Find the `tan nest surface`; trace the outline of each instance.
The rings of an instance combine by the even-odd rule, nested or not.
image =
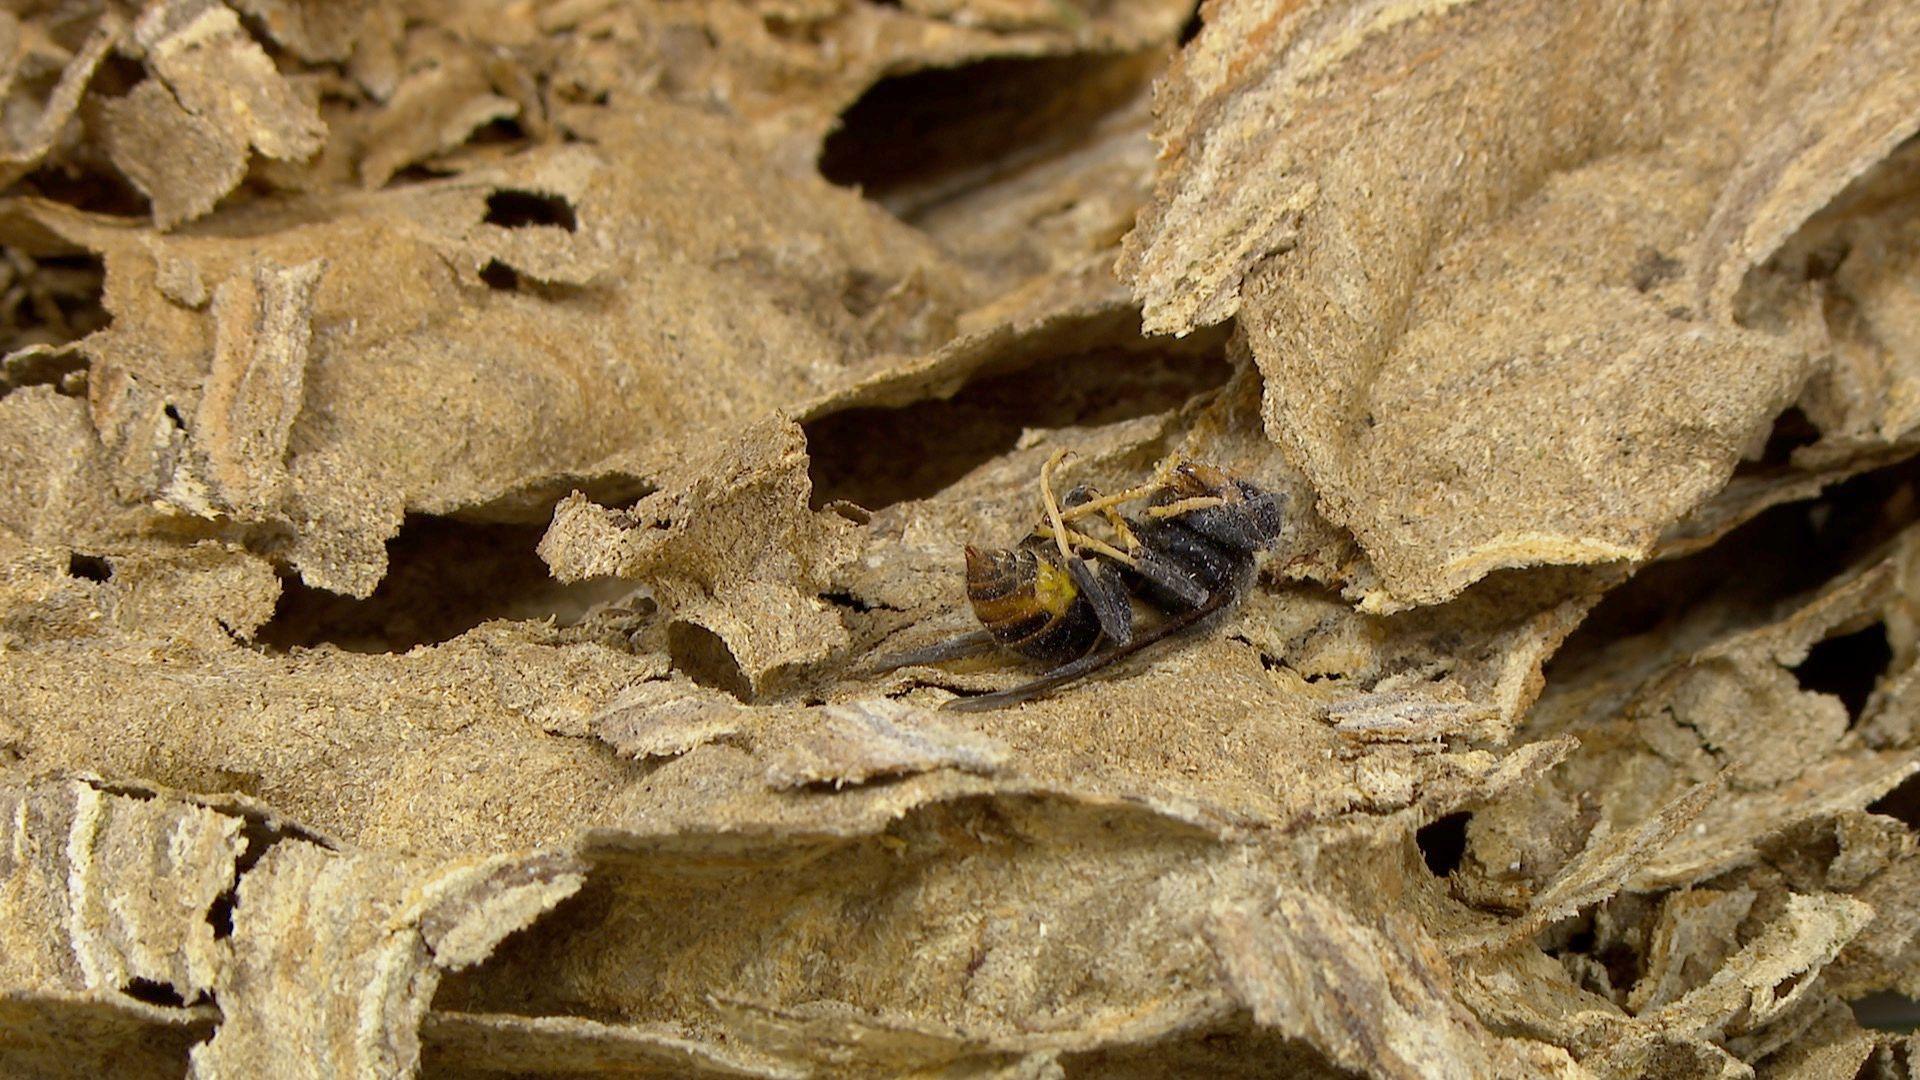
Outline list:
[[[1920,973],[1920,419],[1920,4],[1895,0],[1212,0],[730,0],[23,0],[0,11],[0,1076],[255,1077],[1914,1077]],[[1040,466],[1063,450],[1061,482],[1121,490],[1177,458],[1222,465],[1285,499],[1286,529],[1227,618],[1038,701],[970,713],[939,707],[1037,674],[1010,654],[876,674],[871,659],[969,630],[961,546],[1013,544],[1037,519]]]

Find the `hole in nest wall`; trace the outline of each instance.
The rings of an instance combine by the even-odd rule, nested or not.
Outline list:
[[[76,552],[72,552],[69,557],[67,571],[69,576],[77,579],[103,583],[110,581],[113,573],[110,562],[103,557]]]
[[[1013,449],[1026,429],[1107,424],[1167,411],[1225,383],[1233,370],[1224,355],[1224,338],[1199,332],[1176,347],[1156,352],[1111,347],[1047,361],[1017,370],[978,374],[949,399],[923,401],[899,407],[854,407],[805,423],[815,508],[840,499],[871,510],[936,494],[982,464]]]
[[[144,978],[135,977],[122,987],[122,992],[131,998],[157,1006],[177,1008],[184,1007],[187,1003],[180,993],[170,984]]]
[[[386,186],[395,187],[431,182],[459,175],[459,171],[446,165],[432,162],[415,162],[397,170],[388,178]]]
[[[498,259],[490,259],[482,268],[479,273],[480,280],[494,291],[516,291],[519,286],[519,274],[510,266]]]
[[[568,199],[556,194],[504,188],[488,194],[486,213],[483,220],[487,223],[509,229],[540,226],[558,227],[570,232],[577,230],[577,221],[574,207]]]
[[[524,126],[516,117],[498,117],[475,129],[467,141],[472,145],[508,146],[526,142],[529,138]]]
[[[233,915],[237,902],[237,885],[218,896],[209,907],[206,917],[208,924],[212,927],[215,939],[224,939],[230,937],[233,931]]]
[[[1850,720],[1858,720],[1880,676],[1891,662],[1893,655],[1884,624],[1876,622],[1860,630],[1830,638],[1815,644],[1804,661],[1792,670],[1803,689],[1837,696],[1846,707]]]
[[[1429,870],[1437,877],[1446,877],[1458,869],[1464,857],[1467,843],[1467,829],[1472,817],[1471,812],[1457,812],[1446,815],[1419,829],[1415,835],[1416,843]]]
[[[274,649],[331,645],[352,652],[401,652],[420,645],[445,642],[489,620],[556,618],[563,623],[575,621],[592,605],[632,592],[632,585],[612,580],[565,584],[554,581],[535,551],[546,525],[477,523],[430,515],[409,515],[388,546],[389,571],[371,596],[358,600],[311,587],[292,577],[286,581],[274,616],[255,636],[255,641]]]
[[[824,142],[819,160],[820,174],[835,184],[860,187],[868,196],[883,198],[975,173],[983,160],[1003,167],[1017,160],[1063,149],[1084,138],[1099,118],[1138,94],[1160,65],[1156,54],[1080,54],[1070,56],[990,59],[959,67],[919,71],[879,80],[841,115],[839,128]]]
[[[1736,476],[1743,476],[1776,472],[1788,466],[1795,450],[1817,443],[1821,436],[1819,429],[1796,404],[1787,408],[1776,417],[1758,458],[1740,462],[1736,467]]]

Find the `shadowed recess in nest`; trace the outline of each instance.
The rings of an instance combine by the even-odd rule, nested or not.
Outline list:
[[[69,557],[67,570],[69,577],[100,583],[111,581],[112,569],[110,562],[103,557],[74,551]]]
[[[1548,947],[1545,952],[1563,960],[1573,957],[1587,958],[1604,971],[1606,984],[1615,988],[1632,987],[1645,975],[1645,958],[1632,942],[1623,940],[1614,933],[1601,934],[1598,920],[1602,917],[1598,912],[1581,915],[1568,926],[1566,939],[1556,947]],[[1644,912],[1644,904],[1636,898],[1608,908],[1606,918],[1611,922],[1631,922]],[[1588,989],[1599,989],[1591,984]]]
[[[1185,1034],[1141,1045],[1061,1056],[1060,1063],[1064,1077],[1107,1080],[1145,1080],[1176,1075],[1203,1075],[1220,1080],[1285,1077],[1301,1080],[1344,1080],[1365,1075],[1337,1067],[1307,1043],[1286,1038],[1275,1031],[1258,1029],[1244,1020],[1220,1030]]]
[[[685,673],[698,685],[724,691],[743,702],[751,702],[754,696],[751,683],[724,640],[709,629],[685,620],[677,620],[668,625],[667,644],[673,668]]]
[[[1910,777],[1897,787],[1867,808],[1869,812],[1896,818],[1915,830],[1920,830],[1920,773]]]
[[[978,373],[951,398],[918,402],[897,408],[860,407],[829,414],[805,423],[815,508],[834,500],[847,500],[873,511],[898,502],[931,497],[977,467],[1013,449],[1026,429],[1102,425],[1164,412],[1223,385],[1231,373],[1221,331],[1199,333],[1152,351],[1116,346],[1094,350],[1011,371]]]
[[[1099,119],[1137,94],[1159,65],[1154,53],[1096,53],[1057,57],[987,59],[966,66],[919,71],[880,80],[841,115],[839,128],[824,142],[819,160],[820,173],[832,183],[858,187],[905,217],[918,206],[992,178],[979,162],[993,162],[993,170],[1004,171],[1030,159],[1066,150],[1085,136]]]
[[[1819,442],[1820,430],[1796,404],[1788,407],[1774,418],[1766,440],[1757,458],[1736,463],[1734,476],[1742,478],[1779,474],[1786,470],[1795,451]]]
[[[1600,655],[1619,639],[1645,634],[1688,617],[1703,605],[1713,604],[1722,620],[1753,625],[1770,618],[1782,603],[1820,587],[1920,516],[1920,504],[1912,497],[1920,488],[1920,458],[1860,474],[1829,488],[1816,498],[1787,503],[1766,510],[1698,553],[1645,566],[1629,581],[1608,593],[1548,664],[1550,676],[1561,675]],[[1855,716],[1888,658],[1884,628],[1876,626],[1821,642],[1798,671],[1806,688],[1839,695]]]
[[[975,912],[1000,910],[1017,899],[1059,927],[1124,916],[1169,879],[1187,873],[1210,843],[1198,834],[1127,808],[1094,809],[1047,797],[963,799],[906,810],[881,833],[824,846],[797,860],[803,849],[772,842],[753,857],[747,854],[758,840],[742,835],[740,854],[714,863],[692,849],[642,847],[599,860],[582,888],[526,932],[508,939],[484,962],[442,981],[433,1004],[439,1009],[651,1021],[690,1007],[704,1012],[714,999],[687,989],[681,971],[721,971],[725,994],[804,1001],[830,986],[857,1007],[894,1008],[888,996],[906,986],[925,988],[918,970],[930,965],[953,975],[910,1007],[918,1017],[974,1011],[959,987],[970,978],[985,983],[1048,949],[1044,935],[983,929]],[[1045,992],[1058,995],[1062,1012],[1084,1007],[1103,992],[1097,957],[1063,957],[1043,976]],[[803,975],[768,979],[772,965],[790,957],[828,955],[832,964],[803,963]],[[616,995],[580,996],[596,970],[621,972]],[[1085,869],[1124,857],[1128,870],[1096,888]],[[879,936],[845,932],[848,919],[904,926],[902,933]],[[958,911],[938,898],[963,887],[975,900]],[[948,859],[956,848],[971,855],[957,868]],[[1038,858],[1043,870],[1028,869],[1025,860]]]
[[[1457,812],[1444,816],[1421,828],[1415,834],[1416,843],[1429,870],[1437,877],[1445,877],[1458,868],[1464,856],[1466,845],[1466,832],[1472,816],[1470,812]]]
[[[487,223],[510,229],[542,226],[557,227],[569,232],[577,229],[577,215],[571,203],[563,196],[549,193],[511,189],[501,189],[493,192],[487,197],[487,212],[484,219]]]
[[[1569,1077],[1890,1076],[1913,1072],[1920,923],[1919,662],[1920,413],[1920,50],[1920,2],[1704,6],[1680,0],[590,0],[470,5],[371,0],[69,0],[0,10],[0,730],[0,1076],[230,1077],[325,1076]],[[1208,608],[1152,594],[1153,552],[1239,592],[1243,539],[1272,545],[1231,616],[1031,705],[992,689],[1041,676],[1050,637],[894,677],[889,659],[999,618],[964,589],[962,542],[1029,548],[1033,588],[1001,599],[1103,655]],[[1235,529],[1236,513],[1154,471],[1181,458],[1230,468],[1289,501],[1284,529]],[[1081,483],[1118,497],[1075,514]]]
[[[131,980],[121,988],[123,993],[132,998],[153,1005],[178,1008],[188,1004],[176,988],[169,984],[145,978],[136,978]]]
[[[86,212],[130,218],[144,217],[149,211],[148,199],[117,168],[103,167],[106,162],[55,158],[21,177],[16,193],[45,198]],[[122,98],[148,77],[142,63],[130,56],[110,51],[92,72],[87,89],[102,102]],[[81,29],[85,24],[75,17],[69,25]],[[6,11],[16,11],[23,5],[11,4]],[[17,70],[13,75],[28,75],[26,70]],[[77,40],[67,43],[70,48],[79,44]],[[98,137],[97,127],[90,133]]]
[[[126,218],[138,218],[149,214],[149,203],[146,197],[114,171],[99,169],[80,170],[62,165],[38,169],[20,182],[21,190],[87,212]]]
[[[1859,630],[1829,638],[1814,645],[1805,660],[1792,670],[1804,689],[1837,696],[1846,707],[1851,720],[1858,720],[1878,679],[1893,658],[1884,623],[1876,622]]]
[[[255,636],[255,640],[275,650],[330,645],[352,652],[402,652],[417,646],[445,642],[489,620],[557,618],[562,624],[576,621],[592,605],[631,592],[627,583],[595,581],[567,585],[554,581],[535,550],[547,527],[543,524],[476,523],[432,515],[408,515],[399,533],[388,543],[389,571],[370,597],[358,599],[307,586],[296,578],[286,579],[274,616]]]
[[[106,325],[109,317],[103,305],[104,274],[100,258],[87,254],[31,257],[15,249],[0,247],[0,357],[32,345],[59,345],[74,341]],[[15,380],[57,382],[63,371],[56,371],[48,378]]]
[[[1912,1033],[1920,1030],[1920,1001],[1889,991],[1882,991],[1848,1002],[1856,1019],[1864,1027],[1891,1032]],[[1886,1075],[1899,1075],[1890,1072]]]

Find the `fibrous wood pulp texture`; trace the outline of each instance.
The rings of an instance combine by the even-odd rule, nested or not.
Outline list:
[[[1207,0],[405,0],[34,0],[0,14],[0,1073],[28,1076],[850,1076],[1909,1077],[1920,1055],[1898,1017],[1920,984],[1920,266],[1920,8],[1895,0]],[[871,659],[967,630],[960,547],[1011,544],[1037,519],[1040,466],[1066,449],[1063,481],[1120,490],[1182,456],[1228,466],[1284,499],[1286,530],[1226,619],[1041,701],[978,713],[939,707],[1034,675],[1006,656],[878,673]]]

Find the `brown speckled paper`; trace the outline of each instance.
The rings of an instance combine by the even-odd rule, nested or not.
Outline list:
[[[1920,57],[1915,7],[1894,1],[1188,0],[49,0],[0,13],[0,1072],[8,1076],[401,1077],[1905,1077],[1920,1053],[1896,1019],[1920,992],[1920,471]],[[1040,467],[1065,449],[1059,483],[1126,489],[1175,456],[1221,464],[1285,500],[1286,528],[1224,618],[1038,701],[975,713],[939,707],[1037,674],[1005,654],[882,671],[873,659],[968,631],[960,547],[1014,544],[1038,519]]]

